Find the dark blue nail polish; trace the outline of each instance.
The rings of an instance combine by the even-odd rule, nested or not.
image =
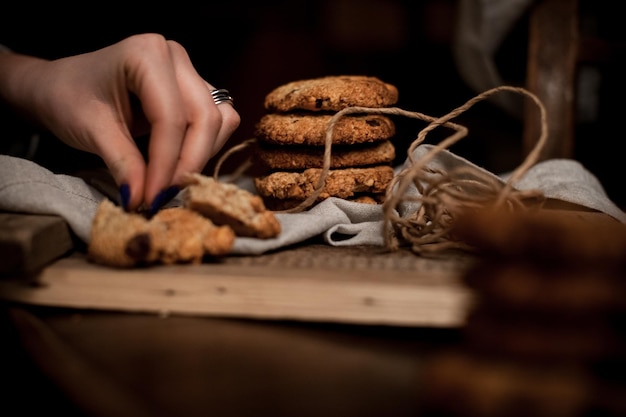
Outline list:
[[[161,191],[155,198],[150,207],[149,214],[150,217],[154,215],[157,211],[176,196],[180,190],[180,188],[176,186],[170,186],[170,187]]]
[[[126,212],[128,210],[128,206],[130,202],[130,188],[128,184],[122,184],[119,188],[120,201],[121,205]]]

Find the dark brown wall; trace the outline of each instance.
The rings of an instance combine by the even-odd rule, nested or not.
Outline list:
[[[23,4],[12,5],[6,11],[12,24],[0,27],[0,42],[20,51],[53,58],[87,51],[107,45],[134,33],[159,32],[182,43],[187,49],[199,73],[213,84],[230,90],[242,117],[242,124],[229,144],[238,143],[253,136],[254,125],[263,113],[263,97],[273,88],[287,81],[324,75],[357,73],[377,76],[397,86],[400,92],[399,107],[436,116],[444,115],[476,94],[459,77],[450,49],[456,9],[456,0],[330,0],[308,1],[270,0],[262,2],[248,0],[198,4],[181,0],[158,9],[153,1],[147,6],[110,3],[83,7],[52,5],[34,7]],[[453,150],[496,172],[514,168],[521,160],[521,123],[493,106],[485,102],[455,120],[470,127],[470,136],[461,141]],[[579,125],[577,159],[592,168],[616,200],[624,202],[609,166],[620,163],[614,153],[607,155],[597,150],[599,128],[603,137],[613,134],[611,125],[603,121],[615,116],[616,108],[608,104],[624,91],[622,77],[625,59],[623,53],[612,56],[610,63],[600,63],[604,79],[599,119]],[[522,18],[495,56],[504,79],[511,84],[524,85],[526,46],[526,26]],[[582,10],[587,28],[619,42],[624,40],[624,26],[615,21],[615,14],[593,5],[591,1],[584,0]],[[400,120],[399,157],[424,125],[414,121]],[[429,138],[436,142],[446,133],[434,131]],[[236,165],[240,162],[235,157],[230,165]]]

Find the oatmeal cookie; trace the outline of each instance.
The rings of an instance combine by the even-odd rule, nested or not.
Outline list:
[[[308,168],[323,167],[325,147],[297,146],[278,146],[258,146],[254,155],[254,159],[259,165],[267,170],[303,170]],[[383,142],[358,146],[334,146],[331,150],[331,169],[389,164],[395,159],[395,149],[390,140]]]
[[[376,167],[336,169],[330,169],[326,178],[325,186],[320,195],[321,200],[332,196],[346,199],[362,193],[384,193],[387,187],[394,177],[394,170],[389,166],[374,166]],[[322,168],[310,168],[300,172],[289,172],[279,171],[263,176],[254,179],[256,187],[260,195],[265,198],[288,199],[303,200],[310,196],[314,191],[322,171]]]
[[[319,111],[339,111],[345,108],[354,106],[375,108],[392,106],[398,101],[398,89],[393,85],[385,82],[376,77],[359,75],[339,75],[294,81],[287,83],[276,88],[266,95],[264,105],[269,112],[288,112],[296,110]]]
[[[328,114],[308,114],[304,113],[282,114],[271,113],[263,115],[255,127],[255,136],[260,142],[282,145],[300,145],[321,146],[325,144],[327,129],[333,115]],[[348,115],[338,119],[333,129],[332,144],[347,145],[384,141],[393,137],[396,132],[395,124],[388,116],[372,114],[365,115]]]
[[[183,192],[183,200],[185,207],[200,213],[219,225],[229,225],[235,232],[237,236],[260,238],[264,239],[276,237],[280,234],[281,226],[272,211],[267,210],[261,198],[234,184],[223,183],[199,174],[191,174],[186,177],[186,187]]]
[[[229,253],[234,242],[235,234],[229,226],[218,227],[210,221],[197,213],[181,207],[164,209],[149,220],[140,214],[127,212],[106,198],[100,204],[93,220],[87,254],[89,260],[96,263],[117,267],[130,267],[154,264],[200,263],[205,255],[220,256]]]
[[[155,236],[159,250],[159,261],[164,264],[183,263],[200,263],[205,255],[216,257],[227,255],[231,250],[234,243],[235,234],[232,228],[226,225],[220,226],[215,225],[212,221],[197,213],[183,207],[175,207],[161,210],[149,221],[159,225],[159,234]]]
[[[272,210],[279,211],[292,209],[301,204],[305,200],[295,199],[280,199],[269,197],[264,197],[265,206]],[[348,201],[358,203],[375,205],[384,203],[385,193],[380,193],[376,194],[372,193],[365,193],[363,194],[356,194],[355,196],[342,199]],[[326,198],[318,198],[317,204]]]

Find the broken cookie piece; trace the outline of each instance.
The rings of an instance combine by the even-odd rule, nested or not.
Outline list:
[[[186,177],[186,187],[182,195],[185,207],[197,212],[210,219],[217,225],[229,225],[234,231],[237,236],[250,237],[265,239],[278,236],[281,231],[281,226],[274,213],[266,208],[262,199],[258,196],[233,184],[219,182],[212,178],[198,174],[191,174]]]
[[[158,233],[154,236],[159,252],[159,260],[163,263],[167,264],[185,262],[200,263],[205,255],[216,257],[227,255],[231,251],[235,237],[234,231],[227,225],[218,226],[208,219],[193,211],[183,207],[174,207],[159,211],[151,220],[155,227],[159,228]]]
[[[235,233],[229,226],[217,226],[208,219],[186,208],[178,207],[161,210],[150,220],[136,213],[129,213],[105,198],[100,204],[92,224],[91,235],[87,253],[88,259],[93,262],[116,267],[130,267],[160,263],[164,264],[183,263],[200,263],[205,255],[214,256],[223,256],[230,252],[234,243]]]

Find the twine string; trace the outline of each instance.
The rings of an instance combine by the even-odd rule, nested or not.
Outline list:
[[[330,169],[334,128],[341,117],[357,114],[377,114],[407,117],[429,122],[419,133],[416,139],[408,146],[406,166],[396,174],[386,189],[383,210],[383,235],[386,247],[391,250],[397,249],[401,243],[407,243],[415,253],[424,254],[452,248],[468,248],[464,243],[456,240],[450,234],[457,213],[464,208],[480,208],[489,205],[499,206],[505,205],[512,211],[540,205],[544,201],[543,194],[536,190],[517,190],[513,187],[538,160],[547,140],[547,120],[545,107],[536,95],[521,87],[499,86],[477,95],[442,117],[433,117],[419,112],[409,111],[396,107],[377,108],[361,107],[348,107],[334,114],[326,127],[324,145],[323,162],[317,182],[312,193],[295,207],[280,211],[289,213],[302,212],[316,203],[325,186]],[[447,172],[427,166],[434,157],[468,135],[468,128],[450,121],[490,96],[502,92],[510,92],[523,95],[532,100],[540,112],[541,133],[533,148],[504,184],[484,171],[472,166],[463,166]],[[432,148],[417,161],[414,156],[415,149],[423,143],[430,132],[439,127],[450,128],[454,132]],[[232,148],[222,155],[215,168],[215,179],[224,161],[232,154],[254,144],[256,139],[252,138]],[[239,175],[250,166],[249,159],[246,165],[238,170]],[[407,207],[417,207],[414,211],[403,210]],[[418,193],[409,192],[412,185]]]
[[[237,152],[242,151],[257,143],[257,138],[250,138],[230,148],[225,152],[222,155],[218,160],[214,168],[213,178],[217,181],[219,180],[219,173],[222,166],[225,161],[232,155]],[[225,182],[234,182],[238,178],[244,174],[250,167],[252,163],[250,155],[231,175],[229,179]]]
[[[466,247],[463,243],[454,240],[450,233],[455,215],[461,209],[471,207],[481,207],[490,204],[500,206],[506,203],[511,208],[519,209],[527,206],[527,203],[539,204],[543,201],[542,194],[536,190],[520,191],[514,189],[514,185],[539,158],[540,153],[547,140],[547,125],[545,109],[540,100],[533,94],[523,88],[506,86],[501,86],[483,92],[447,114],[433,121],[420,132],[410,149],[416,149],[414,145],[422,143],[428,133],[464,112],[477,103],[496,93],[506,91],[525,95],[534,101],[540,112],[541,134],[534,147],[522,163],[513,172],[504,185],[476,167],[461,167],[446,173],[435,173],[425,168],[436,154],[449,147],[467,135],[467,130],[458,131],[442,141],[417,161],[411,159],[411,163],[399,173],[388,189],[383,208],[384,220],[383,231],[386,246],[390,249],[395,249],[400,245],[398,235],[412,245],[413,252],[426,253],[452,247]],[[421,208],[406,218],[400,215],[401,204],[406,201],[405,197],[408,187],[413,184],[420,191],[421,197],[413,200],[421,204]]]
[[[341,110],[334,114],[329,121],[326,130],[324,144],[323,164],[317,182],[313,191],[308,197],[296,206],[283,212],[300,212],[309,208],[316,203],[325,186],[327,177],[330,170],[334,129],[339,120],[343,117],[354,114],[375,114],[392,115],[409,117],[431,122],[437,120],[433,117],[419,112],[412,112],[397,107],[381,108],[371,108],[367,107],[353,106]],[[464,126],[449,122],[441,122],[445,126],[455,129],[460,132],[466,130]],[[414,143],[411,148],[416,148],[417,143]]]

